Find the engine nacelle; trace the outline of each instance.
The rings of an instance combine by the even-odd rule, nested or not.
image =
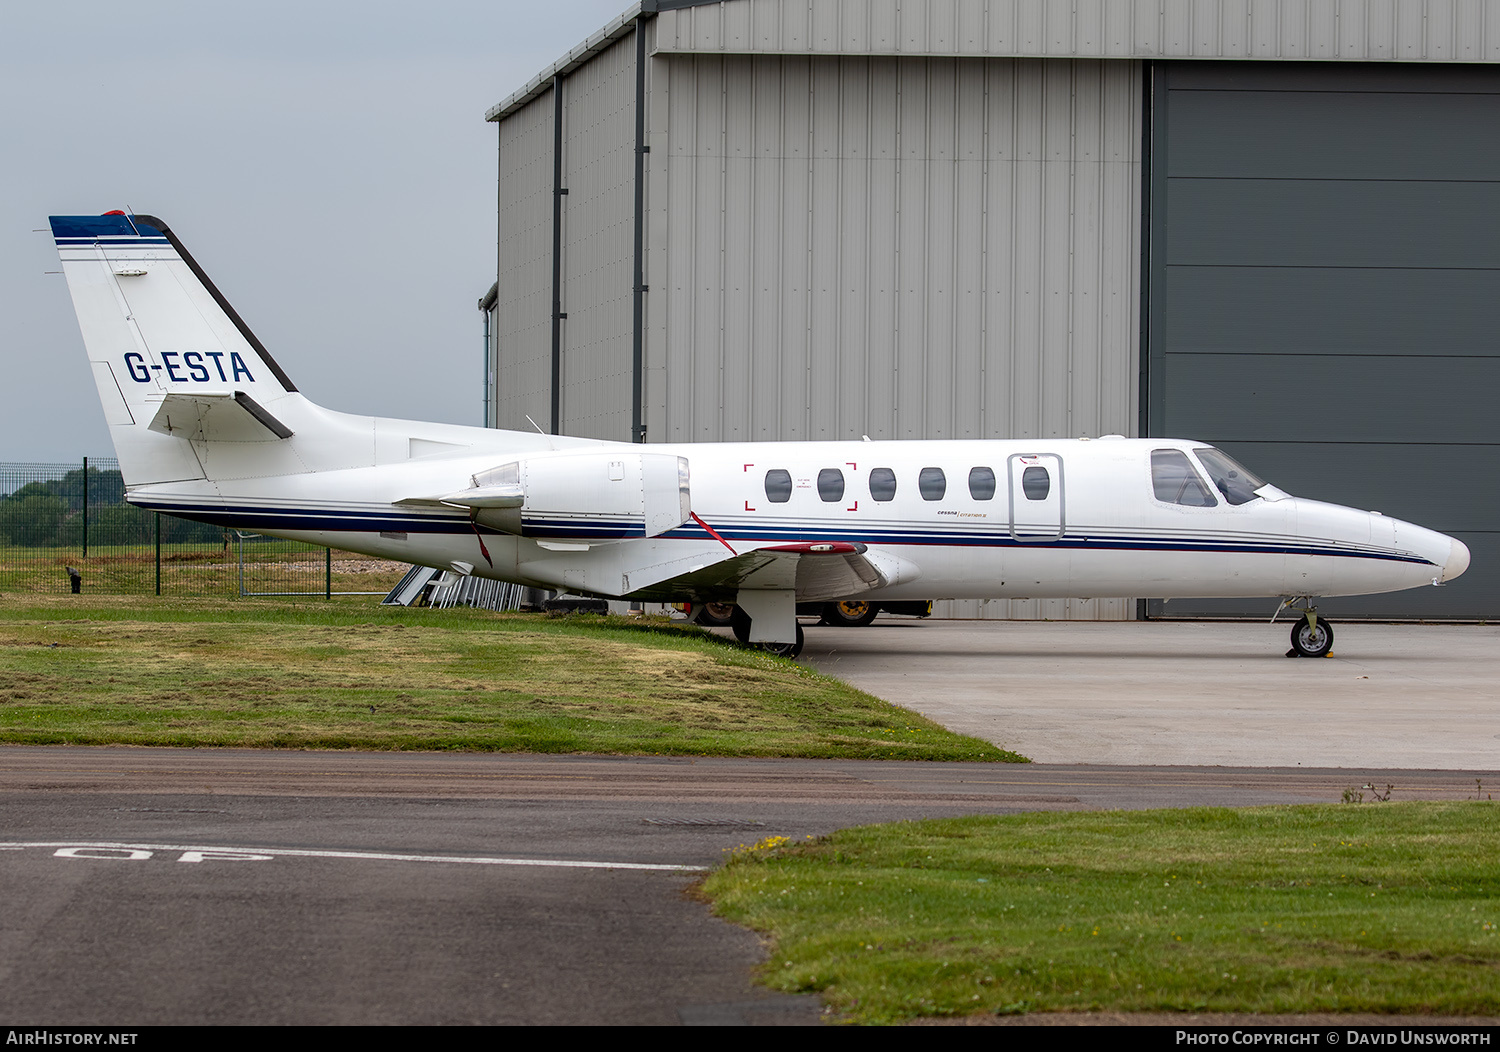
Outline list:
[[[473,489],[445,496],[442,503],[471,509],[478,524],[528,538],[582,541],[653,537],[678,527],[690,517],[690,484],[688,459],[668,454],[611,452],[540,455],[521,459],[473,475]]]

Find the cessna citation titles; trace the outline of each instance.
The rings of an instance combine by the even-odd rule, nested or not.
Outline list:
[[[643,445],[347,415],[308,402],[161,219],[113,212],[50,220],[131,504],[178,516],[526,585],[644,601],[733,604],[736,635],[793,656],[802,648],[797,602],[1043,597],[1266,597],[1294,604],[1293,650],[1312,657],[1329,652],[1333,632],[1311,604],[1314,597],[1383,592],[1445,582],[1466,571],[1469,551],[1458,539],[1373,513],[1292,497],[1201,442],[1161,439],[721,443]]]

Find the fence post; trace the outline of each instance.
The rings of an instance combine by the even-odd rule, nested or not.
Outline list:
[[[331,600],[331,547],[325,550],[325,600]]]
[[[155,592],[156,596],[161,596],[161,512],[155,512]]]
[[[88,554],[88,459],[85,455],[82,460],[83,468],[82,505],[82,557],[86,559]]]
[[[244,536],[242,531],[236,530],[235,533],[237,541],[239,586],[239,595],[243,597],[245,594],[244,573],[244,556],[243,552]]]

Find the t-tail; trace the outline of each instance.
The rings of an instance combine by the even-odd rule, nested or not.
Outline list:
[[[306,399],[165,223],[154,217],[113,212],[97,216],[54,216],[49,219],[126,486],[133,488],[178,482],[297,473],[320,467],[350,467],[349,442],[335,440],[369,432],[372,420],[326,411]],[[316,447],[341,449],[340,464],[317,465]],[[298,432],[315,432],[335,442],[295,441]]]

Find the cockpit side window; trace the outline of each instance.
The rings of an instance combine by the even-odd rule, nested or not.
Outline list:
[[[1218,503],[1201,480],[1184,452],[1174,449],[1152,450],[1151,459],[1153,488],[1156,498],[1162,502],[1192,507],[1215,507]]]
[[[1229,504],[1238,506],[1259,498],[1255,491],[1263,487],[1266,483],[1222,452],[1212,448],[1195,448],[1193,452],[1207,471],[1211,481]]]

